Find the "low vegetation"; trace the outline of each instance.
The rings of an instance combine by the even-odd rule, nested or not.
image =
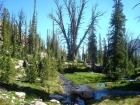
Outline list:
[[[135,96],[137,95],[122,95],[124,96],[116,95],[112,95],[110,96],[106,96],[99,100],[88,100],[86,101],[87,105],[139,105],[140,101],[140,95]]]

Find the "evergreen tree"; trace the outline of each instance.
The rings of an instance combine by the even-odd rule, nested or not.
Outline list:
[[[34,53],[36,53],[37,49],[37,18],[36,5],[36,0],[34,0],[34,9],[32,21],[32,30],[33,28],[32,32],[33,30],[34,42]]]
[[[37,52],[36,53],[37,49],[37,18],[36,5],[36,0],[34,0],[34,10],[32,20],[30,22],[29,35],[29,52],[30,54],[34,54],[34,56],[35,56]]]
[[[29,54],[33,54],[34,44],[34,38],[33,33],[32,24],[30,20],[29,34],[29,40],[28,38],[29,46]]]
[[[13,77],[15,73],[13,63],[12,65],[10,54],[7,56],[4,54],[3,55],[3,59],[1,63],[2,69],[1,67],[2,70],[0,74],[0,78],[2,82],[4,82],[9,83],[12,78]]]
[[[103,64],[103,59],[102,48],[101,35],[99,33],[99,54],[98,54],[100,66],[101,65]]]
[[[9,13],[7,9],[5,8],[4,7],[3,14],[3,18],[2,16],[3,20],[2,25],[2,29],[3,43],[3,50],[5,54],[7,51],[9,51],[10,42],[10,38],[8,34],[7,20],[8,16],[9,18]]]
[[[103,48],[104,46],[103,55],[103,67],[106,67],[107,61],[107,46],[105,38],[103,40]]]
[[[16,42],[17,32],[17,28],[15,22],[15,17],[16,16],[12,15],[11,28],[10,26],[11,30],[11,51],[12,49],[11,53],[12,57],[16,57]]]
[[[37,69],[35,63],[35,58],[33,57],[31,61],[31,65],[27,67],[29,68],[26,68],[26,80],[31,83],[35,83],[37,76]]]
[[[111,71],[115,73],[115,76],[113,77],[117,78],[120,77],[125,67],[126,52],[125,45],[124,35],[125,33],[125,20],[126,22],[125,15],[123,13],[123,3],[122,5],[121,0],[112,0],[114,1],[114,5],[113,8],[114,8],[113,12],[111,16],[110,25],[110,31],[111,29],[109,36],[110,40],[109,38],[109,46],[108,44],[109,49],[108,54],[110,59],[112,63],[111,63],[113,68],[111,68]]]
[[[58,73],[56,72],[58,72],[58,68],[57,65],[58,65],[56,61],[55,60],[54,58],[53,60],[52,53],[51,49],[49,49],[48,53],[47,51],[47,56],[43,58],[43,59],[40,66],[41,67],[40,71],[41,83],[43,83],[43,85],[45,85],[47,80],[52,80],[56,79]]]
[[[24,53],[24,55],[25,57],[28,51],[28,46],[27,42],[28,44],[27,37],[28,37],[27,34],[27,21],[25,19],[25,24],[24,37],[24,44],[23,42],[24,47],[23,51]]]
[[[95,32],[94,28],[95,30],[94,25],[93,25],[89,27],[91,27],[91,28],[89,32],[88,45],[88,53],[89,59],[92,65],[92,69],[95,70],[95,64],[97,61],[97,44]]]

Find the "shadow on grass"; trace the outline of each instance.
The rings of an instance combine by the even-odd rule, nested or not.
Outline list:
[[[85,68],[81,69],[81,68],[72,67],[70,68],[66,68],[64,69],[64,73],[68,73],[81,72],[87,72],[89,71]]]
[[[125,105],[123,104],[129,105],[133,105],[131,104],[135,105],[139,105],[140,99],[140,95],[107,95],[109,96],[105,96],[99,100],[91,99],[93,100],[89,99],[91,100],[85,100],[86,105],[101,105],[99,104],[104,105],[112,105],[110,104],[117,105]]]
[[[140,82],[126,82],[128,83],[124,83],[124,85],[119,84],[121,85],[118,84],[118,86],[115,86],[110,89],[124,90],[127,90],[132,91],[130,90],[136,91],[140,91]]]
[[[37,89],[29,87],[21,86],[18,85],[14,83],[10,83],[8,84],[0,82],[0,88],[2,88],[8,91],[17,91],[18,92],[19,91],[27,93],[26,94],[26,99],[33,98],[39,98],[43,100],[43,101],[47,101],[48,100],[48,96],[49,94],[42,90]]]

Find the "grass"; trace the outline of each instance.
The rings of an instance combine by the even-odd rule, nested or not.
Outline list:
[[[121,95],[123,96],[117,95],[112,95],[110,96],[106,96],[104,97],[100,100],[86,100],[86,104],[89,105],[140,105],[140,95]]]
[[[97,73],[82,72],[77,72],[73,73],[70,73],[72,74],[68,73],[64,76],[67,76],[65,77],[71,79],[74,83],[79,84],[85,84],[90,86],[93,87],[98,83],[109,82],[107,81],[111,82],[113,80],[111,80],[103,74]]]
[[[33,84],[27,83],[23,81],[16,81],[6,84],[8,83],[4,83],[0,82],[0,91],[3,93],[5,93],[9,95],[10,97],[15,96],[15,92],[25,92],[26,94],[25,100],[24,104],[26,102],[30,102],[34,100],[35,99],[42,99],[43,101],[44,102],[48,104],[48,105],[52,105],[49,101],[50,100],[48,96],[50,95],[48,94],[59,93],[63,93],[62,87],[60,85],[60,81],[58,77],[54,82],[54,80],[50,81],[52,80],[47,81],[47,83],[44,87],[42,86],[41,85],[41,84],[37,82]],[[7,99],[0,99],[0,103],[1,103],[0,105],[14,105],[11,103],[7,103]],[[22,102],[18,100],[16,100],[17,102],[16,101],[15,105],[18,105]],[[11,102],[11,99],[8,99],[8,102]],[[54,105],[56,104],[52,104]]]

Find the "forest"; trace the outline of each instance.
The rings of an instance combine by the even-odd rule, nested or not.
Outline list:
[[[97,32],[98,22],[100,21],[100,17],[103,17],[106,12],[100,10],[97,3],[92,6],[92,11],[90,21],[86,29],[79,40],[79,33],[84,15],[84,11],[87,5],[88,0],[81,0],[79,5],[75,0],[62,0],[64,4],[60,4],[58,0],[53,0],[57,8],[55,13],[50,12],[46,15],[52,22],[52,31],[46,29],[47,31],[45,40],[41,38],[37,28],[38,22],[37,12],[40,12],[36,10],[36,0],[34,0],[34,5],[32,17],[28,24],[26,14],[23,9],[19,9],[18,14],[11,14],[5,6],[4,2],[0,2],[0,102],[3,105],[21,105],[22,102],[25,105],[35,98],[44,100],[42,101],[46,103],[41,105],[58,105],[53,103],[48,102],[50,94],[64,93],[67,94],[62,87],[63,82],[69,78],[74,84],[79,85],[85,85],[85,84],[93,89],[100,88],[100,87],[95,86],[99,83],[103,83],[108,85],[104,88],[112,89],[129,90],[135,90],[140,92],[139,85],[140,87],[140,34],[133,40],[133,33],[127,31],[125,27],[126,22],[127,18],[123,12],[123,5],[121,0],[113,0],[114,4],[112,7],[112,14],[110,14],[110,19],[108,31],[106,38],[102,38],[102,34],[99,34],[99,40],[97,40]],[[5,95],[7,91],[22,91],[26,93],[25,101],[15,101],[15,103],[7,103],[6,99],[1,98],[2,96],[1,92],[5,92]],[[84,100],[86,104],[79,104],[83,101],[76,100],[72,98],[73,101],[79,105],[100,105],[99,101],[95,100],[87,101],[84,96],[79,93],[71,91],[72,97],[77,97],[77,95]],[[69,20],[68,29],[66,29],[63,16],[63,11],[67,12]],[[140,97],[138,94],[132,101],[136,101],[134,105],[138,105],[139,100],[136,97]],[[134,5],[133,9],[138,8],[140,3]],[[108,96],[104,98],[101,102],[106,99],[112,98]],[[129,79],[133,79],[135,82],[126,81]],[[138,17],[135,17],[139,20],[140,18],[138,13]],[[120,96],[122,101],[124,97],[122,97]],[[10,93],[11,96],[15,93]],[[113,98],[117,100],[116,96]],[[130,98],[129,96],[124,99]],[[109,81],[112,84],[108,84]],[[108,105],[105,103],[102,105]],[[58,29],[56,29],[56,24]],[[64,43],[59,43],[62,41]],[[32,105],[31,103],[27,105]],[[70,105],[75,105],[71,103]],[[64,103],[63,101],[60,103]],[[65,77],[61,76],[64,75]]]

